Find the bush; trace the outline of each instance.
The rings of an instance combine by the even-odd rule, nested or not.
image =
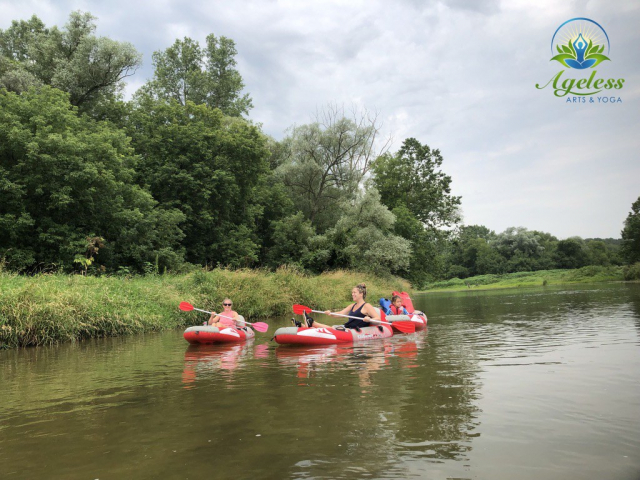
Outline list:
[[[635,263],[624,267],[623,272],[623,276],[624,280],[640,280],[640,262]]]

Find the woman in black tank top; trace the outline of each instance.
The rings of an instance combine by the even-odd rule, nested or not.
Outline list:
[[[377,310],[371,305],[365,302],[366,294],[366,286],[363,282],[352,289],[352,298],[354,303],[340,311],[336,312],[327,311],[323,312],[328,315],[338,314],[339,315],[346,315],[359,318],[356,319],[349,319],[344,325],[345,328],[359,328],[371,326],[370,320],[380,320],[380,316]],[[328,325],[322,324],[311,320],[307,326],[330,328]],[[374,321],[373,325],[377,324]]]

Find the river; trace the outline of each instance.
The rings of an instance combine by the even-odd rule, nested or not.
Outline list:
[[[287,325],[290,317],[266,320],[272,325],[268,334],[257,333],[255,341],[242,345],[189,347],[178,331],[0,352],[0,478],[15,479],[361,479],[601,479],[637,480],[640,476],[640,284],[599,284],[590,286],[418,294],[413,304],[429,314],[429,330],[356,345],[307,348],[280,346],[269,340],[276,327]]]

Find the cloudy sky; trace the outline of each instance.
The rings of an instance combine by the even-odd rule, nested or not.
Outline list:
[[[72,10],[88,11],[98,18],[97,35],[131,43],[144,55],[144,65],[128,82],[129,95],[153,75],[151,53],[169,47],[177,38],[190,37],[203,44],[209,32],[236,41],[238,66],[254,105],[249,118],[262,124],[266,133],[280,140],[289,126],[311,122],[315,111],[330,103],[378,112],[384,133],[393,137],[392,152],[398,149],[405,138],[412,137],[442,151],[444,171],[453,177],[453,193],[461,196],[465,225],[482,224],[499,233],[511,225],[545,231],[562,238],[573,236],[619,238],[623,222],[640,193],[640,1],[499,1],[495,0],[313,1],[158,1],[0,0],[0,29],[7,29],[12,20],[27,19],[34,13],[48,25],[64,26]],[[552,35],[564,21],[584,16],[601,24],[609,36],[611,60],[596,67],[597,78],[624,78],[624,88],[607,93],[622,102],[575,104],[554,96],[551,86],[538,91],[536,84],[545,85],[563,66],[550,60]],[[594,70],[568,72],[578,80]]]

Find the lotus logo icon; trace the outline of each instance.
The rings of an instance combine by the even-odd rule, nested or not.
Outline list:
[[[606,60],[611,60],[608,56],[610,47],[607,32],[596,22],[586,18],[574,18],[563,23],[555,32],[551,44],[552,54],[557,53],[550,59],[557,61],[566,67],[580,70],[594,67]],[[603,54],[606,45],[607,55]]]
[[[581,17],[567,20],[557,28],[551,39],[551,61],[557,61],[563,67],[545,84],[536,84],[536,89],[544,89],[550,86],[555,97],[564,97],[567,103],[622,103],[622,98],[613,92],[623,89],[625,78],[600,77],[595,67],[611,61],[609,55],[610,45],[609,36],[602,26],[590,19]]]

